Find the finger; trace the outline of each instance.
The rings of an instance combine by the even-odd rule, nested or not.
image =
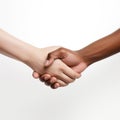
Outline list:
[[[87,68],[87,65],[82,63],[79,64],[71,68],[73,69],[73,70],[80,74]]]
[[[48,67],[49,66],[54,62],[55,58],[51,58],[45,61],[45,67]]]
[[[71,69],[72,68],[67,67],[67,69],[63,69],[63,73],[72,79],[76,79],[80,77],[80,74]]]
[[[50,86],[50,84],[49,80],[44,82],[46,84],[44,85]]]
[[[51,85],[52,90],[53,89],[56,89],[60,87],[60,84],[59,83],[55,83]]]
[[[48,54],[47,59],[45,63],[45,67],[47,67],[51,65],[54,61],[55,59],[59,59],[63,58],[62,49],[63,48],[60,48]]]
[[[57,82],[57,78],[55,77],[53,77],[50,79],[50,83],[53,84]]]
[[[32,76],[36,79],[40,78],[39,77],[39,74],[36,72],[34,70]]]
[[[58,81],[51,85],[51,87],[52,89],[56,89],[60,87],[64,87],[68,85],[69,84],[63,83],[64,82],[60,80],[56,80]]]
[[[60,87],[67,86],[69,84],[67,83],[66,83],[63,81],[59,79],[56,80],[58,81],[53,84],[55,85],[56,83],[56,86]]]
[[[54,60],[58,58],[58,57],[54,55],[54,52],[50,53],[49,53],[46,61],[45,62],[45,67],[47,67],[51,65],[54,61]]]
[[[58,83],[61,83],[62,82],[66,84],[63,85],[61,84],[61,86],[63,86],[72,82],[75,80],[73,79],[72,79],[67,75],[63,73],[62,72],[61,76],[58,77],[59,81],[57,80]]]
[[[49,86],[53,86],[54,87],[55,85],[55,89],[57,87],[62,87],[68,85],[67,83],[63,82],[63,81],[56,78],[57,77],[52,77],[52,78],[46,81],[45,82],[46,85]]]
[[[55,83],[56,81],[57,83],[57,78],[55,77],[51,77],[49,80],[45,81],[46,86],[47,85],[51,85]]]
[[[45,75],[40,76],[40,78],[43,82],[49,80],[51,77],[52,79],[51,75],[47,74],[43,74]]]
[[[52,89],[57,89],[55,88],[62,87],[67,85],[69,85],[65,83],[61,80],[59,80],[55,77],[53,77],[48,80],[43,82],[45,82],[45,85],[50,86],[51,86]]]

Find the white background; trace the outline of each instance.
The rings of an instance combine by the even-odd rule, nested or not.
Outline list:
[[[82,77],[67,87],[54,90],[47,87],[38,80],[34,80],[31,75],[32,70],[23,64],[19,62],[6,57],[0,54],[0,120],[120,120],[120,53],[92,65],[84,72]],[[38,47],[45,47],[53,45],[58,45],[66,47],[74,50],[79,49],[100,38],[111,33],[116,30],[120,27],[120,0],[0,0],[0,27],[15,36],[26,42]]]

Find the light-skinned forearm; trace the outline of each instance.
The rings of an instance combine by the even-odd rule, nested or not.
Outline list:
[[[93,43],[82,49],[77,52],[81,55],[82,55],[87,64],[89,65],[100,60],[101,60],[114,54],[120,52],[120,29],[118,29],[118,30],[111,34],[97,41],[96,41]]]
[[[30,55],[31,54],[32,54],[33,49],[35,49],[35,47],[33,47],[33,46],[18,39],[12,36],[6,32],[0,29],[0,53],[13,58],[18,60],[22,62],[25,62],[29,59]]]
[[[30,67],[40,75],[47,73],[51,75],[52,76],[57,77],[55,78],[59,79],[61,86],[63,86],[70,81],[72,82],[74,79],[79,77],[80,75],[71,69],[66,65],[59,60],[56,60],[53,65],[52,64],[49,68],[45,68],[44,65],[44,63],[49,52],[51,52],[59,48],[60,47],[55,46],[44,48],[38,49],[40,48],[35,47],[16,38],[7,33],[2,30],[0,30],[0,53],[12,58],[16,59],[24,63]]]

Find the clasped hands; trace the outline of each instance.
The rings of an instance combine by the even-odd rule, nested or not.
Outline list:
[[[22,62],[29,66],[34,71],[33,73],[33,77],[35,78],[39,78],[44,82],[48,85],[54,88],[65,86],[72,82],[77,78],[79,78],[81,73],[86,67],[87,66],[81,56],[79,56],[78,51],[73,51],[63,48],[58,47],[60,46],[55,46],[44,48],[40,48],[42,49],[33,46],[18,39],[9,34],[4,31],[0,29],[0,53],[9,57],[13,58]],[[47,61],[47,62],[44,61],[48,60]]]
[[[29,62],[29,66],[31,66],[34,71],[33,73],[33,77],[37,79],[38,78],[47,85],[54,89],[56,88],[65,86],[72,82],[76,79],[80,77],[81,76],[81,72],[85,70],[86,69],[88,65],[83,56],[82,55],[82,51],[80,54],[80,51],[73,51],[65,48],[59,47],[53,46],[55,47],[50,47],[39,49],[38,52],[36,51],[33,58],[33,56],[31,56],[31,62]],[[41,55],[41,57],[37,57],[40,55]]]
[[[72,82],[76,79],[80,77],[82,72],[90,65],[98,61],[108,57],[119,52],[120,52],[120,29],[109,35],[96,41],[82,49],[75,51],[74,51],[64,48],[58,46],[54,46],[45,48],[40,48],[42,49],[33,46],[18,39],[12,36],[0,29],[0,53],[7,56],[15,59],[20,61],[24,63],[33,69],[33,76],[34,78],[38,78],[47,85],[51,86],[52,88],[56,88],[65,86]]]

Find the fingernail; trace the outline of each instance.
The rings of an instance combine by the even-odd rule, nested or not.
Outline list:
[[[59,86],[59,84],[55,84],[55,88],[58,88]]]
[[[50,61],[46,60],[45,65],[46,66],[50,63],[48,62]]]

